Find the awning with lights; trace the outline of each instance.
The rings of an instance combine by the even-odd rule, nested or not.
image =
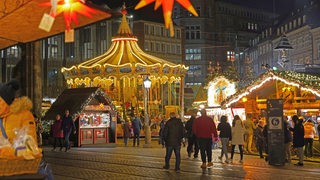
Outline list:
[[[45,31],[38,28],[41,20],[44,14],[45,13],[49,14],[51,10],[51,6],[41,6],[41,4],[50,3],[50,0],[2,0],[0,4],[0,45],[0,49],[2,49],[15,45],[19,43],[25,43],[34,41],[62,33],[66,31],[65,15],[59,15],[55,17],[55,20],[51,29],[50,32]],[[76,18],[78,23],[72,23],[70,28],[74,29],[100,21],[105,19],[111,17],[111,13],[104,12],[97,9],[92,10],[89,18],[83,15],[84,8],[90,8],[84,5],[78,9],[73,9],[73,14],[77,14]]]
[[[279,81],[289,86],[292,86],[298,88],[303,91],[314,94],[315,96],[320,97],[320,77],[318,76],[302,73],[287,71],[274,71],[270,69],[266,72],[260,75],[256,80],[245,87],[238,90],[238,92],[233,95],[232,95],[225,100],[221,103],[222,107],[228,107],[242,99],[242,98],[247,96],[256,91],[264,91],[263,87],[266,84],[270,81]]]

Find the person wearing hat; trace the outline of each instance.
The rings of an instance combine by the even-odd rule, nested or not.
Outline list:
[[[18,130],[25,128],[28,132],[26,134],[31,136],[37,143],[36,128],[35,123],[33,115],[30,110],[32,109],[32,103],[30,99],[26,96],[22,97],[15,97],[16,93],[19,89],[19,82],[16,80],[12,80],[7,83],[0,85],[0,135],[6,138],[12,143],[16,136]]]

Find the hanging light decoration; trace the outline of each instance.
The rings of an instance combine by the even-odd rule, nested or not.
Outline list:
[[[173,28],[171,16],[172,16],[172,11],[174,3],[174,0],[140,0],[140,2],[135,6],[135,10],[139,9],[150,4],[151,3],[155,2],[155,6],[154,8],[155,10],[159,8],[162,5],[164,19],[165,23],[165,26],[168,30],[170,27],[171,33],[170,35],[173,36],[174,34],[172,30]],[[198,15],[196,11],[190,2],[190,0],[175,0],[191,13],[195,16],[199,16]]]
[[[63,13],[64,15],[65,22],[67,31],[71,30],[71,23],[74,22],[77,26],[78,24],[78,20],[76,12],[90,18],[92,17],[92,14],[96,14],[95,10],[85,5],[85,0],[50,0],[52,1],[45,3],[39,5],[42,6],[51,6],[51,10],[50,14],[53,18]]]

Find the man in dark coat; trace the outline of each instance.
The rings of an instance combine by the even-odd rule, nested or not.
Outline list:
[[[165,126],[163,134],[164,136],[165,144],[166,148],[165,165],[162,167],[165,169],[169,169],[170,165],[170,160],[172,153],[173,150],[176,158],[175,167],[176,172],[180,172],[180,164],[181,158],[180,156],[181,144],[184,134],[184,128],[181,119],[176,118],[175,112],[171,112],[170,114],[170,118],[167,122]]]
[[[303,152],[304,142],[304,132],[303,119],[299,119],[297,115],[294,115],[292,118],[292,119],[294,123],[294,128],[289,128],[289,130],[293,132],[293,147],[296,148],[298,157],[299,157],[299,162],[294,165],[301,166],[303,166],[303,160],[304,156]]]
[[[142,124],[140,118],[139,120],[138,116],[134,116],[132,120],[132,127],[134,135],[133,138],[133,146],[135,146],[137,142],[137,146],[139,147],[140,139],[140,132],[142,128]]]
[[[72,132],[76,133],[76,128],[73,120],[71,116],[70,115],[69,110],[66,110],[65,113],[64,117],[62,119],[62,126],[61,126],[63,131],[65,143],[65,149],[66,147],[65,152],[66,152],[70,150],[70,136]]]
[[[191,118],[187,121],[185,126],[186,132],[186,136],[188,140],[188,144],[187,149],[188,156],[190,159],[192,151],[194,145],[194,158],[198,158],[199,148],[197,141],[196,142],[196,137],[192,131],[192,128],[194,121],[195,120],[197,111],[194,110],[192,113]]]

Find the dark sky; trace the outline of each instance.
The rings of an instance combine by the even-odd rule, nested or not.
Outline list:
[[[267,10],[267,11],[279,13],[280,15],[284,15],[286,14],[295,7],[299,6],[303,6],[303,4],[311,0],[224,0],[224,1],[246,6],[259,9]],[[134,13],[134,9],[135,5],[141,0],[90,0],[97,4],[106,4],[112,9],[118,9],[122,6],[123,2],[126,2],[126,6],[129,12]],[[138,11],[141,11],[146,10],[148,13],[152,11],[147,10],[149,9],[153,9],[154,5],[154,3],[152,3]],[[161,10],[157,12],[161,13]]]

